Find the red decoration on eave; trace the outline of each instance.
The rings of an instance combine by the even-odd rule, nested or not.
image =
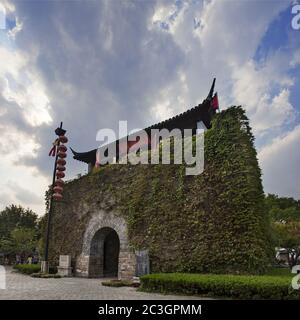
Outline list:
[[[219,109],[219,105],[218,96],[216,92],[211,101],[211,107],[215,110]]]

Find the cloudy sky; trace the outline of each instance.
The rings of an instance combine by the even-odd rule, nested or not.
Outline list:
[[[47,156],[54,136],[53,131],[62,119],[68,132],[69,145],[79,151],[86,151],[97,146],[96,137],[97,130],[106,127],[116,129],[119,120],[128,120],[130,129],[141,128],[174,115],[198,104],[206,97],[213,77],[217,77],[217,89],[222,110],[233,104],[243,104],[250,119],[255,135],[265,192],[294,197],[300,200],[300,147],[300,30],[292,29],[292,8],[298,1],[246,1],[217,0],[207,1],[197,0],[123,1],[119,0],[87,1],[22,1],[0,0],[2,12],[6,11],[4,25],[2,13],[0,20],[0,209],[9,204],[14,203],[29,207],[40,214],[44,213],[44,193],[51,180],[53,159]],[[72,179],[76,174],[86,172],[86,166],[72,159],[69,153],[67,178]]]

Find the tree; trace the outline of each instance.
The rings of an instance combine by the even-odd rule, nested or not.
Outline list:
[[[276,240],[277,246],[287,249],[288,253],[288,261],[290,266],[293,266],[297,264],[300,257],[300,221],[294,221],[290,222],[284,222],[286,223],[278,222],[273,222],[273,228],[275,232],[276,236]]]
[[[10,239],[1,239],[0,242],[0,252],[6,256],[12,255],[15,254],[15,250],[13,241]]]
[[[0,252],[9,257],[13,257],[17,254],[21,255],[26,256],[30,254],[35,250],[38,240],[40,236],[38,216],[30,209],[25,209],[20,206],[10,205],[0,212]]]
[[[265,199],[265,202],[271,221],[300,221],[300,201],[292,198],[283,197],[279,197],[273,194],[269,194]]]
[[[30,254],[35,248],[36,246],[37,241],[36,236],[36,231],[35,229],[25,228],[17,228],[12,231],[12,232],[11,236],[14,243],[14,247],[17,253],[20,253],[26,255]]]
[[[278,247],[285,248],[287,251],[288,262],[291,267],[297,264],[300,257],[300,201],[292,198],[283,197],[279,197],[273,194],[269,194],[265,199],[266,208],[267,208],[271,222],[273,233],[273,237],[274,245]]]
[[[14,205],[10,205],[0,212],[0,239],[6,239],[10,238],[12,231],[16,228],[20,227],[36,229],[38,221],[38,217],[32,210],[28,209],[24,209],[23,207]]]

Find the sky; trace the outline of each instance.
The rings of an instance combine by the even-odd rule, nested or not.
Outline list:
[[[262,170],[265,193],[273,193],[300,199],[300,147],[300,29],[293,28],[292,21],[299,18],[291,11],[298,1],[272,0],[261,1],[249,0],[234,1],[230,0],[155,0],[123,1],[119,0],[87,1],[24,1],[0,0],[0,210],[12,203],[31,208],[40,215],[44,214],[44,193],[52,179],[53,158],[47,156],[55,137],[54,130],[63,120],[69,141],[68,145],[79,151],[87,151],[97,147],[96,135],[98,130],[104,128],[118,129],[118,120],[128,120],[129,129],[142,128],[175,115],[199,104],[207,96],[213,77],[217,78],[216,89],[218,93],[221,111],[232,105],[242,105],[245,109],[254,133],[259,163]],[[69,151],[66,178],[71,179],[87,171],[86,165],[73,159]]]

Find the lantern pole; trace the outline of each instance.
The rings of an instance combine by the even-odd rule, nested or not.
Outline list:
[[[52,185],[50,192],[51,196],[50,197],[49,209],[48,214],[47,224],[46,235],[46,239],[44,255],[44,261],[42,261],[41,266],[41,272],[44,273],[49,273],[49,264],[48,260],[49,250],[49,245],[50,233],[51,223],[53,203],[53,196],[56,177],[56,173],[58,156],[58,152],[56,152],[53,174]],[[54,131],[56,131],[60,132],[64,129],[62,129],[63,122],[61,122],[59,128]],[[56,151],[57,151],[57,147],[61,144],[60,143],[59,139],[56,147]],[[60,135],[56,133],[58,136]],[[60,129],[62,130],[57,130]]]

